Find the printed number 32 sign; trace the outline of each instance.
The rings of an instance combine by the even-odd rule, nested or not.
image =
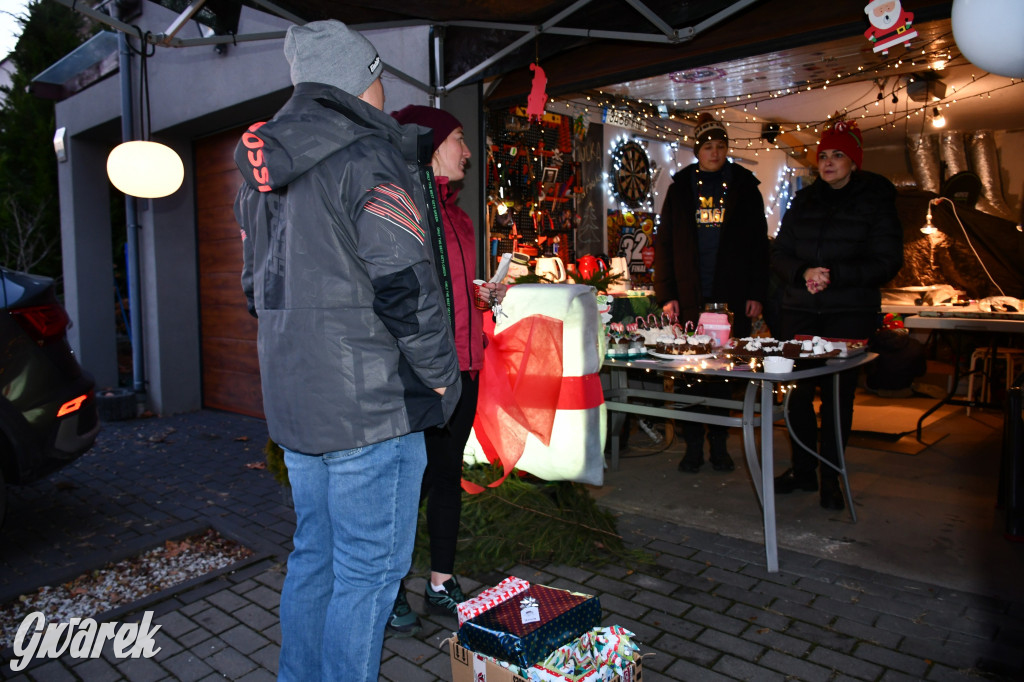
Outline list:
[[[631,274],[645,273],[653,261],[653,245],[648,234],[640,231],[621,235],[619,243],[619,254],[625,257]]]

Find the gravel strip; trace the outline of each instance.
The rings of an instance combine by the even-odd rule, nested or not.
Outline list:
[[[12,645],[19,626],[27,615],[40,610],[49,622],[69,622],[71,617],[93,618],[157,592],[232,564],[253,555],[251,550],[210,529],[179,541],[168,541],[161,547],[87,573],[61,585],[40,587],[35,593],[27,594],[0,606],[0,651]]]

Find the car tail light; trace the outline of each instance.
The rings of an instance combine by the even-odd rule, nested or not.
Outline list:
[[[70,319],[63,307],[57,304],[44,305],[22,308],[9,311],[31,337],[40,343],[57,338],[64,334],[69,325]]]
[[[64,403],[58,411],[56,416],[59,418],[72,413],[80,409],[90,394],[83,394],[75,398]]]

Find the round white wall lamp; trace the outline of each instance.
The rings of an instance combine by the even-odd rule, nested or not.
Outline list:
[[[107,158],[107,174],[113,185],[124,194],[142,198],[160,198],[170,195],[179,189],[184,179],[184,169],[182,161],[176,152],[165,145],[155,142],[138,140],[122,143],[113,149]]]

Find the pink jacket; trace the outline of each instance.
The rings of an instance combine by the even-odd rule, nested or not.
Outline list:
[[[470,216],[456,204],[458,193],[448,182],[448,177],[436,177],[441,202],[442,218],[452,282],[455,314],[455,341],[460,371],[479,371],[483,363],[483,341],[482,316],[484,312],[476,309],[473,304],[473,288],[472,281],[476,276],[476,259],[475,230]]]

